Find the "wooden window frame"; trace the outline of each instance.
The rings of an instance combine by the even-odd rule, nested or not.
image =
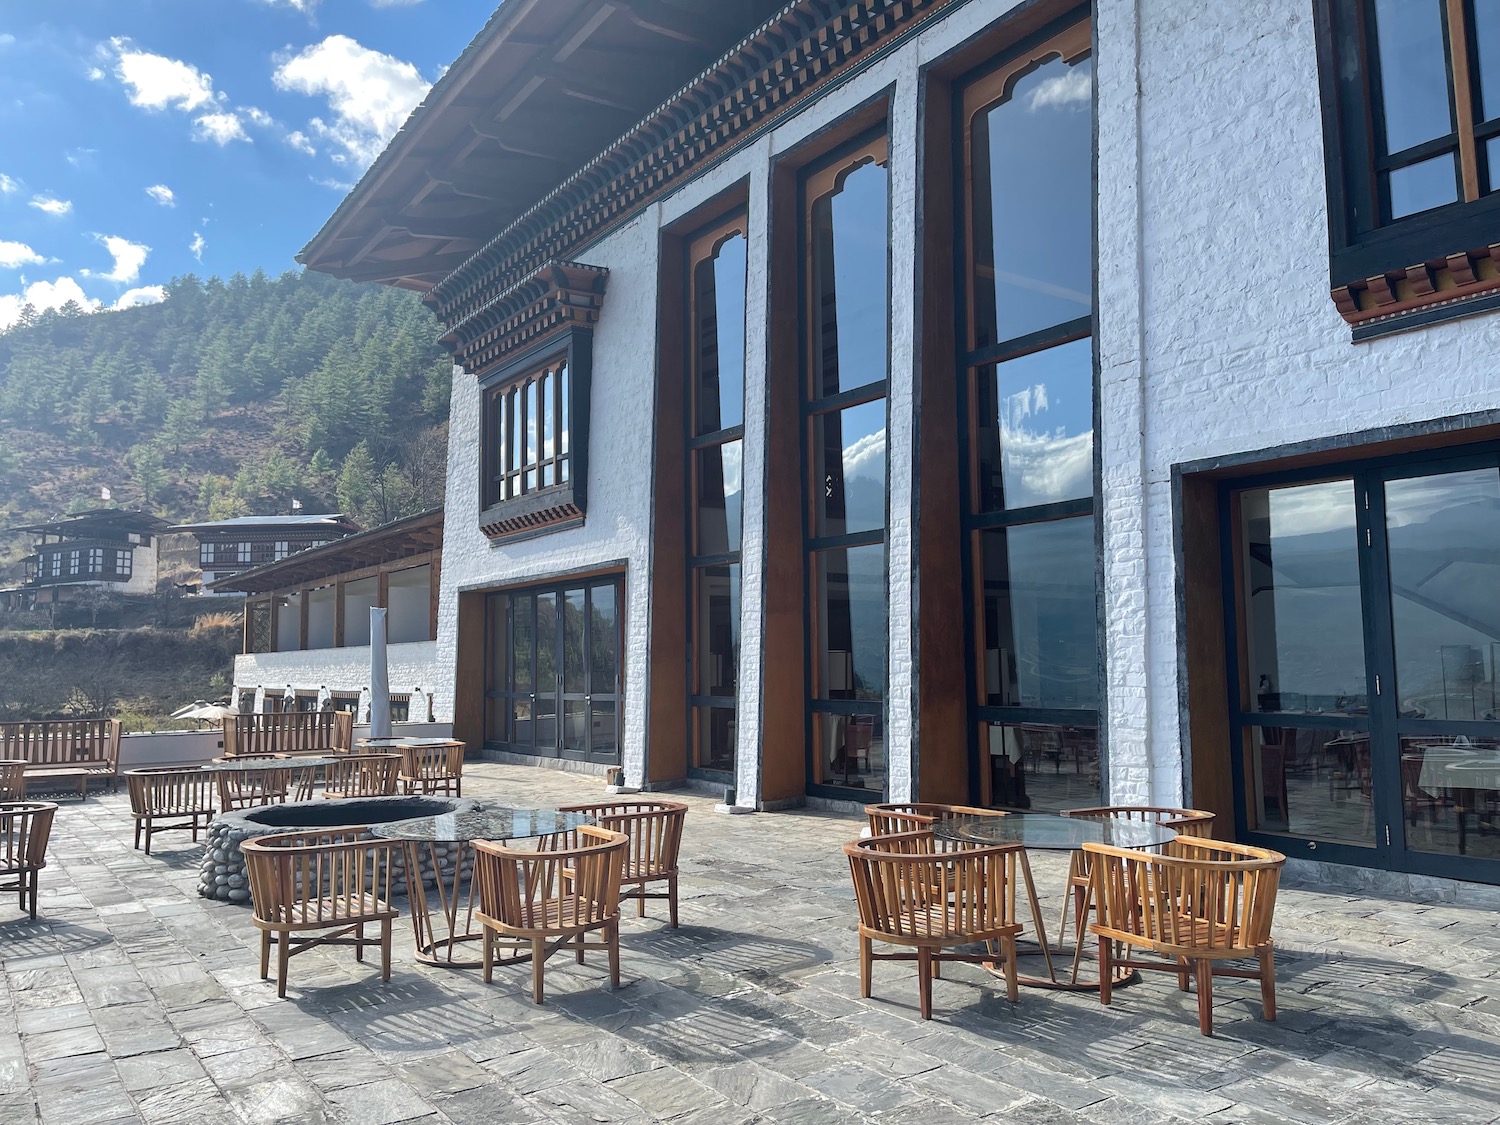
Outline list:
[[[1500,286],[1488,248],[1498,241],[1494,233],[1500,222],[1500,167],[1490,172],[1494,190],[1481,194],[1484,173],[1481,142],[1500,135],[1500,120],[1476,123],[1477,75],[1469,32],[1469,0],[1444,0],[1444,37],[1455,128],[1450,135],[1385,157],[1379,150],[1378,62],[1373,47],[1370,0],[1315,0],[1314,8],[1322,105],[1329,225],[1330,281],[1336,303],[1345,319],[1355,325],[1488,293]],[[1388,204],[1381,180],[1388,170],[1457,150],[1459,201],[1397,219],[1385,219]]]
[[[555,337],[500,367],[480,381],[482,418],[479,469],[479,524],[490,539],[523,539],[579,525],[584,521],[587,499],[589,410],[592,358],[592,330],[576,327],[560,338]],[[559,426],[564,406],[569,420],[567,449],[554,448],[552,456],[518,467],[520,493],[511,497],[495,489],[498,477],[511,474],[497,472],[508,425],[524,431],[524,390],[545,374],[551,374],[554,424]],[[525,487],[526,474],[550,465],[554,482],[546,486]],[[557,372],[565,367],[568,373],[566,398],[562,395]],[[515,416],[506,410],[507,399],[518,390]],[[557,480],[564,464],[568,480]]]
[[[873,791],[867,787],[842,785],[828,765],[830,748],[822,743],[825,718],[865,716],[884,725],[890,692],[889,652],[884,653],[885,673],[879,700],[823,698],[821,647],[818,606],[819,559],[834,550],[878,546],[886,553],[886,641],[889,637],[889,534],[890,528],[888,443],[885,518],[880,528],[834,536],[818,535],[818,502],[822,490],[821,465],[815,463],[816,427],[823,417],[866,403],[885,402],[887,444],[889,440],[890,340],[894,276],[887,272],[887,369],[882,378],[827,395],[815,394],[814,381],[819,370],[819,294],[814,247],[814,212],[817,202],[840,189],[844,178],[872,162],[887,169],[887,251],[889,255],[893,205],[889,189],[890,156],[890,122],[886,120],[820,156],[800,170],[797,196],[799,245],[798,272],[801,339],[799,343],[802,471],[802,563],[805,583],[804,698],[807,755],[807,793],[843,799],[855,792],[867,796]],[[887,757],[882,791],[889,785],[889,761]]]
[[[699,584],[708,572],[741,564],[742,550],[705,554],[699,553],[699,475],[696,470],[698,453],[739,441],[743,459],[745,385],[742,380],[740,423],[710,431],[699,431],[702,378],[699,361],[702,354],[697,303],[696,270],[705,262],[712,260],[724,244],[737,235],[745,239],[747,249],[746,304],[749,290],[748,255],[750,236],[748,207],[740,203],[687,239],[683,300],[687,310],[684,367],[687,406],[684,449],[686,457],[684,482],[687,571],[687,724],[688,765],[690,772],[732,782],[738,756],[733,747],[729,770],[702,764],[699,711],[726,710],[737,713],[739,674],[735,673],[736,694],[724,696],[708,694],[701,679],[702,663],[699,642],[701,632]],[[748,323],[744,333],[748,348]]]
[[[1059,59],[1070,66],[1093,54],[1093,20],[1085,6],[1066,13],[979,68],[954,80],[952,88],[955,210],[958,225],[956,275],[959,279],[960,300],[956,301],[958,368],[960,375],[961,513],[968,635],[965,641],[969,692],[967,731],[970,741],[970,791],[982,805],[994,804],[988,735],[989,728],[1051,727],[1091,732],[1104,767],[1100,708],[1065,708],[1011,705],[993,706],[987,703],[984,567],[985,536],[991,532],[1067,519],[1090,518],[1097,537],[1099,430],[1096,354],[1094,388],[1094,493],[1088,497],[1000,510],[983,510],[978,435],[979,377],[1000,363],[1094,337],[1098,302],[1089,314],[1016,337],[978,343],[976,212],[974,133],[978,118],[1010,97],[1019,81],[1044,64]],[[1104,641],[1101,625],[1098,652],[1102,670]]]

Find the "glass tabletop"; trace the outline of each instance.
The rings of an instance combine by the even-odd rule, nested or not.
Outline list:
[[[327,756],[300,756],[285,758],[265,758],[233,759],[202,764],[199,769],[210,772],[248,772],[290,768],[296,769],[328,766],[338,763],[342,758]]]
[[[584,813],[565,813],[554,810],[518,809],[495,807],[482,807],[475,810],[402,820],[371,826],[371,834],[380,838],[443,843],[527,838],[564,832],[595,823],[595,818]]]
[[[1009,813],[996,816],[968,816],[939,820],[933,826],[934,834],[947,839],[968,843],[989,844],[1019,843],[1028,849],[1077,851],[1086,842],[1126,848],[1147,848],[1164,844],[1177,837],[1177,832],[1150,821],[1132,820],[1120,817],[1070,817],[1039,813]]]

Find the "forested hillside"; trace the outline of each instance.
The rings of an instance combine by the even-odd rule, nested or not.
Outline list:
[[[295,498],[308,513],[339,509],[369,527],[440,503],[444,476],[450,364],[437,341],[440,327],[414,294],[385,287],[353,285],[315,274],[289,272],[273,279],[258,271],[251,277],[173,279],[161,304],[90,314],[72,308],[27,315],[0,340],[0,526],[98,505],[104,487],[118,506],[146,508],[177,521],[287,512]]]

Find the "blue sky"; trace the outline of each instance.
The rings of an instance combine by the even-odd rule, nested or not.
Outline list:
[[[159,299],[159,286],[174,276],[296,269],[292,256],[312,236],[416,103],[499,5],[493,0],[0,0],[0,330],[13,321],[22,304],[59,305],[69,297],[103,308]]]

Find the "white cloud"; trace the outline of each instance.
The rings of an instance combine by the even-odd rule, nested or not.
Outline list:
[[[115,70],[116,75],[128,88],[128,97],[132,105],[153,110],[160,110],[170,107],[190,111],[213,104],[216,99],[211,76],[180,60],[132,49],[127,40],[115,39],[110,42],[118,53]]]
[[[31,284],[20,294],[0,295],[0,330],[7,329],[19,320],[23,308],[28,304],[37,310],[59,309],[71,300],[88,312],[98,311],[102,302],[87,297],[74,278],[62,277],[53,282],[40,281]]]
[[[76,148],[65,154],[65,159],[70,166],[81,169],[92,165],[98,150],[90,148]]]
[[[113,257],[113,268],[107,273],[92,272],[87,270],[82,271],[85,276],[91,276],[118,283],[129,283],[137,280],[141,268],[150,252],[150,247],[116,236],[96,236]]]
[[[254,106],[240,108],[240,112],[253,124],[259,127],[270,127],[275,125],[275,120],[270,114]]]
[[[86,72],[86,77],[91,81],[102,81],[106,76],[105,71],[96,66],[89,68]]]
[[[51,196],[41,195],[34,195],[29,205],[49,215],[60,216],[68,214],[72,209],[72,202],[67,200],[61,200]]]
[[[1091,65],[1085,63],[1074,66],[1065,73],[1045,79],[1033,89],[1027,101],[1027,109],[1031,111],[1053,107],[1068,108],[1081,108],[1090,104],[1093,97],[1093,77]]]
[[[340,149],[333,159],[361,170],[373,161],[430,87],[413,64],[367,48],[347,36],[333,35],[294,56],[282,58],[272,77],[277,88],[326,98],[334,116],[331,122],[315,117],[308,123],[312,132]]]
[[[202,141],[211,141],[221,146],[226,146],[235,141],[250,141],[237,114],[231,111],[205,114],[195,119],[194,139]]]
[[[39,255],[29,246],[20,242],[0,240],[0,269],[16,269],[29,265],[43,264],[46,260]]]
[[[194,237],[188,248],[197,261],[201,262],[204,249],[206,244],[203,235],[199,232],[194,232]]]
[[[152,200],[165,207],[175,207],[176,203],[174,193],[168,186],[161,184],[149,186],[145,189],[146,193]]]
[[[9,194],[14,193],[20,190],[20,182],[5,174],[0,173],[0,194]]]
[[[317,150],[303,132],[294,130],[285,137],[286,143],[295,150],[310,156],[316,155]]]
[[[286,7],[310,15],[315,12],[322,0],[261,0],[261,2],[273,7]]]
[[[159,303],[165,299],[165,291],[163,286],[156,285],[128,289],[112,306],[115,310]]]

